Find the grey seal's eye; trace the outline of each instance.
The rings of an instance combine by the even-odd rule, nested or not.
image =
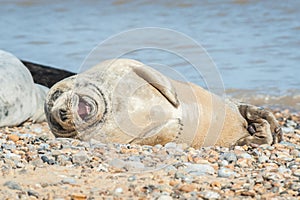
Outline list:
[[[55,101],[57,100],[59,96],[61,96],[62,93],[64,93],[60,90],[58,90],[54,92],[52,96],[52,100]]]

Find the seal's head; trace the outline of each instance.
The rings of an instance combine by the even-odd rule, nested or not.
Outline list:
[[[77,76],[73,76],[63,80],[54,85],[49,92],[45,104],[45,111],[48,122],[51,129],[53,133],[56,137],[64,137],[81,138],[80,133],[83,129],[85,133],[92,132],[94,127],[98,127],[103,121],[106,110],[106,102],[101,91],[97,87],[85,80],[78,81]]]

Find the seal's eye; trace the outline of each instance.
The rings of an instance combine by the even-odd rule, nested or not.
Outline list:
[[[56,101],[58,98],[63,92],[60,90],[58,90],[54,92],[52,96],[53,101]]]

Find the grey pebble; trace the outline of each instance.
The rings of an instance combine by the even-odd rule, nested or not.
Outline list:
[[[13,153],[7,152],[9,153],[4,154],[4,156],[6,159],[10,159],[14,161],[18,161],[17,162],[21,160],[21,156],[14,153]]]
[[[189,174],[196,176],[208,174],[214,174],[215,171],[213,167],[208,164],[192,164],[188,163],[186,168],[183,168],[185,169],[183,170]]]
[[[71,162],[71,158],[65,155],[58,155],[56,160],[59,165],[64,166],[71,164],[73,164]]]
[[[14,181],[8,181],[4,183],[4,186],[8,187],[9,189],[16,190],[22,190],[21,186],[16,182]]]
[[[132,161],[129,161],[125,162],[124,168],[128,170],[129,171],[134,170],[138,170],[145,169],[145,167],[143,163],[139,162]]]
[[[260,163],[264,163],[269,160],[269,157],[268,157],[264,155],[263,155],[259,157],[258,158],[258,162]]]
[[[114,192],[115,194],[119,194],[123,193],[123,189],[120,187],[119,187],[115,189]]]
[[[108,162],[108,163],[110,166],[120,169],[124,168],[126,163],[124,163],[126,162],[122,160],[117,158],[115,158]]]
[[[294,128],[290,127],[282,127],[283,134],[284,133],[293,133],[294,132]]]
[[[1,148],[4,149],[11,150],[15,150],[16,148],[16,147],[15,143],[11,141],[7,141],[6,143],[1,144]]]
[[[174,176],[176,180],[177,179],[183,179],[185,176],[185,174],[181,172],[179,172],[177,171]]]
[[[157,200],[172,200],[173,198],[171,196],[167,195],[161,195],[160,198],[159,196]]]
[[[173,142],[168,142],[170,143],[165,144],[165,148],[169,149],[174,148],[174,150],[177,146],[177,144]]]
[[[249,154],[247,153],[240,153],[242,154],[239,154],[238,153],[237,158],[241,158],[250,159],[253,157]]]
[[[229,164],[227,160],[221,160],[223,161],[219,162],[219,166],[227,166]]]
[[[81,165],[88,162],[89,160],[89,158],[86,152],[82,151],[79,151],[79,152],[75,154],[72,156],[72,160],[74,164]]]
[[[136,176],[134,175],[130,176],[129,176],[127,180],[130,182],[132,182],[136,180]]]
[[[233,163],[237,161],[237,157],[235,153],[229,152],[227,153],[225,153],[220,156],[221,161],[222,160],[226,160],[230,163]]]
[[[44,156],[41,156],[42,161],[50,165],[54,165],[55,163],[55,162],[51,157],[50,159],[46,156],[42,155]]]
[[[294,176],[299,177],[300,177],[300,169],[298,169],[294,171],[293,174]]]
[[[64,178],[64,179],[60,181],[64,184],[76,184],[76,180],[73,178]]]
[[[220,199],[220,194],[216,192],[209,190],[207,190],[200,193],[200,195],[205,199]]]
[[[297,127],[297,123],[295,121],[291,120],[287,120],[286,123],[287,126],[290,127]]]
[[[220,177],[227,178],[235,175],[236,173],[230,169],[225,167],[221,167],[218,171],[218,176]]]

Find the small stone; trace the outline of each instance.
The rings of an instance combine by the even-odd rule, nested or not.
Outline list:
[[[34,132],[39,134],[42,133],[42,128],[38,127],[39,128],[36,128],[33,130]]]
[[[175,174],[175,179],[183,179],[185,176],[186,175],[181,172],[178,172],[178,170]]]
[[[18,135],[14,134],[10,134],[12,135],[8,135],[8,140],[10,140],[14,142],[16,142],[20,139]]]
[[[216,192],[209,190],[205,190],[207,191],[204,191],[200,193],[201,197],[203,197],[205,199],[220,199],[220,194]]]
[[[173,198],[171,196],[167,195],[162,195],[160,196],[159,196],[157,200],[172,200]]]
[[[57,163],[62,166],[67,166],[65,165],[71,164],[71,158],[65,155],[58,155],[56,161],[57,159]]]
[[[123,193],[123,188],[119,187],[117,187],[114,191],[115,194],[119,194]]]
[[[179,184],[180,182],[177,180],[170,180],[169,185],[173,187],[174,186]]]
[[[222,166],[220,167],[224,166],[228,166],[229,162],[227,160],[222,160],[219,164],[219,166]]]
[[[61,182],[64,184],[72,184],[72,185],[76,184],[76,180],[73,178],[64,178]]]
[[[87,196],[83,194],[72,194],[71,197],[72,200],[86,200],[87,198]]]
[[[214,174],[215,170],[214,169],[211,165],[205,164],[190,164],[183,170],[186,172],[192,175],[196,176],[208,174]]]
[[[143,163],[139,162],[132,161],[129,161],[125,162],[124,168],[128,170],[128,171],[137,170],[141,170],[145,169],[145,167]]]
[[[194,191],[196,188],[194,184],[186,184],[182,185],[180,188],[179,186],[179,191],[182,191],[187,193],[190,192]]]
[[[54,165],[55,163],[56,162],[52,159],[50,159],[46,156],[41,156],[42,161],[50,165]]]
[[[300,177],[300,169],[298,169],[294,171],[293,174],[294,176],[299,177]]]
[[[238,154],[237,157],[238,158],[251,159],[252,157],[250,154],[246,153],[240,153],[242,154]]]
[[[12,181],[8,181],[4,183],[4,186],[8,187],[9,189],[16,190],[22,190],[21,186],[16,182]]]
[[[77,153],[72,156],[72,160],[74,164],[81,165],[88,162],[89,158],[86,152],[82,151],[81,151]]]
[[[226,160],[230,163],[233,163],[237,161],[237,157],[235,153],[229,152],[227,153],[225,153],[220,156],[220,160]]]
[[[136,180],[136,176],[134,174],[133,176],[129,176],[127,180],[130,182],[132,182]]]
[[[230,169],[225,167],[221,167],[218,171],[218,176],[221,177],[227,178],[235,175],[236,173]]]
[[[174,148],[174,150],[177,146],[177,144],[173,142],[168,142],[170,143],[165,144],[165,148],[170,149]]]
[[[260,163],[264,163],[270,159],[266,156],[264,155],[263,155],[259,157],[258,158],[258,162]]]
[[[110,161],[109,162],[108,164],[113,167],[120,169],[124,168],[126,164],[126,162],[120,159],[116,158]]]
[[[290,127],[282,127],[283,134],[284,133],[293,133],[294,132],[294,128]]]

